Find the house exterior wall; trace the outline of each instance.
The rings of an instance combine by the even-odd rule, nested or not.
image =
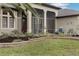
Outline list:
[[[15,16],[14,22],[15,24],[15,28],[9,29],[11,28],[4,28],[6,29],[2,28],[1,27],[1,18],[3,17],[0,16],[0,32],[9,32],[15,30],[17,30],[21,32],[22,28],[22,15],[21,13],[19,17],[17,16],[17,12],[14,12]],[[34,4],[30,4],[33,8],[42,9],[44,12],[44,32],[46,32],[46,26],[47,28],[46,21],[46,17],[47,11],[55,12],[56,17],[58,14],[58,9],[56,9],[48,7],[41,5]],[[32,16],[31,18],[32,14],[29,10],[28,12],[27,19],[28,23],[27,21],[27,30],[30,34],[32,31],[32,26],[31,22],[32,18]],[[0,14],[1,16],[1,10],[3,9],[0,9]]]
[[[56,20],[57,25],[56,26],[56,30],[60,29],[58,28],[63,28],[65,34],[67,34],[67,32],[71,29],[75,30],[73,31],[76,32],[78,35],[79,33],[79,16],[72,16],[74,17],[70,17],[58,18]],[[74,34],[75,34],[76,33],[74,33]]]

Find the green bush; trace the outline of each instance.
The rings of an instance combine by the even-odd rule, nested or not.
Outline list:
[[[0,39],[7,38],[8,37],[8,33],[1,32],[0,35]]]
[[[37,38],[43,35],[44,34],[39,34],[27,33],[26,31],[25,35],[30,38]]]
[[[73,29],[69,29],[67,33],[67,35],[73,35],[74,34],[74,30]]]
[[[4,38],[11,37],[17,37],[15,38],[25,37],[25,33],[24,35],[23,33],[16,30],[10,32],[9,33],[5,32],[1,32],[0,38]]]
[[[33,34],[32,33],[28,33],[26,32],[25,34],[26,36],[31,38],[32,36],[33,38]]]
[[[40,38],[41,37],[45,36],[47,35],[43,33],[39,33]]]
[[[25,41],[30,39],[26,36],[26,35],[21,32],[19,32],[15,30],[11,32],[6,33],[8,32],[1,32],[0,39],[1,44],[3,42],[11,42],[15,41],[19,42],[20,41]]]
[[[59,32],[58,35],[63,37],[64,35],[65,37],[64,33],[65,32]]]

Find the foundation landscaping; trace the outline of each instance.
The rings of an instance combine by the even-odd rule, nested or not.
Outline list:
[[[61,36],[54,34],[44,36],[38,37],[33,37],[31,33],[28,34],[27,32],[26,35],[22,33],[20,33],[16,31],[12,31],[12,32],[8,34],[6,33],[7,34],[3,33],[1,36],[0,43],[0,55],[3,56],[78,56],[79,54],[79,38],[77,37],[69,37]]]

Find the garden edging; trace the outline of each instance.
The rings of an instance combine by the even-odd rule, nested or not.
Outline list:
[[[53,39],[68,39],[75,40],[79,40],[79,37],[53,37]]]

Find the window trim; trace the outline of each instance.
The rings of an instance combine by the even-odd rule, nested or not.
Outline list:
[[[3,15],[3,9],[1,9],[1,16],[0,14],[1,20],[1,29],[15,29],[15,24],[16,26],[15,22],[17,19],[15,17],[14,22],[14,27],[12,28],[10,28],[9,24],[10,20],[9,22],[11,16],[10,16],[8,12],[7,15]],[[8,18],[8,27],[7,28],[3,28],[2,24],[3,16]],[[16,12],[14,10],[14,16]]]

